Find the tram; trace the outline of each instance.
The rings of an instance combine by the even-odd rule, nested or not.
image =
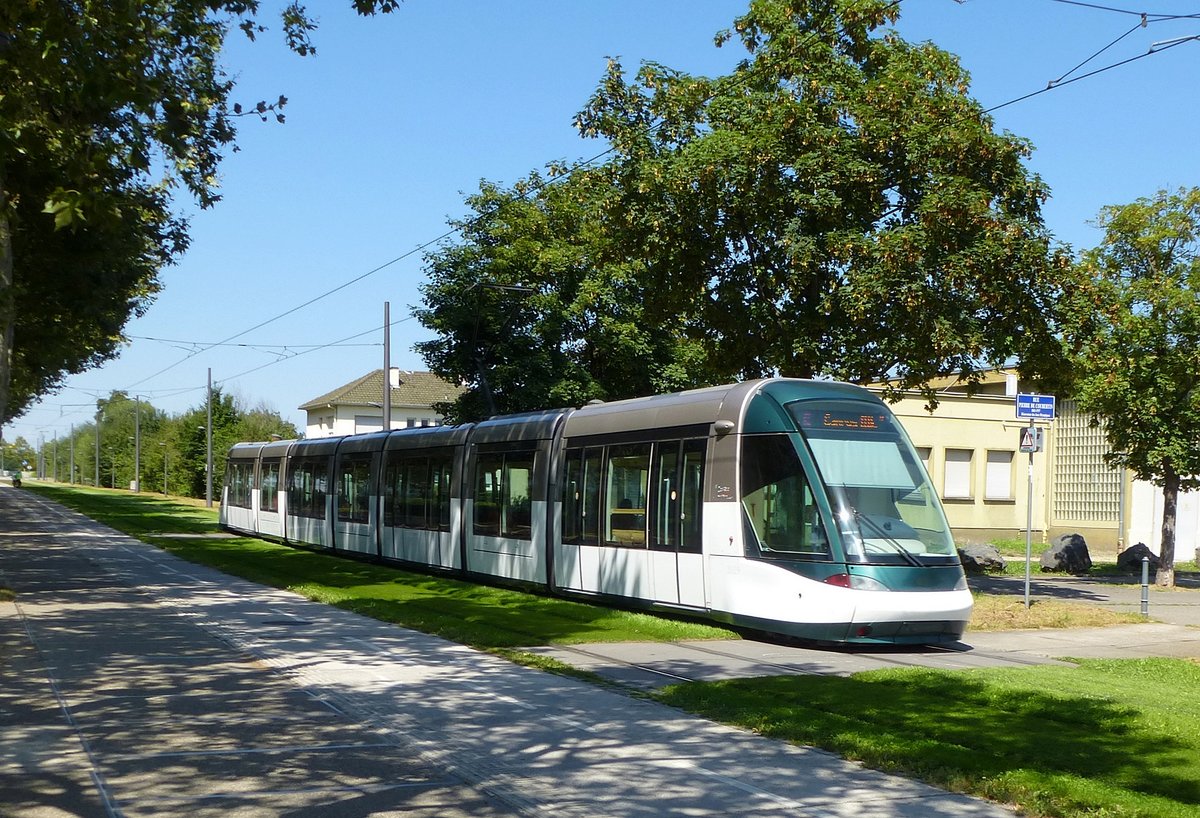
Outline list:
[[[919,644],[957,641],[966,629],[973,603],[942,506],[907,436],[887,406],[868,390],[842,383],[775,378],[657,396],[491,419],[471,425],[417,428],[333,438],[238,444],[230,449],[220,511],[222,527],[283,542],[479,580],[511,582],[555,594],[678,612],[744,628],[824,642]]]

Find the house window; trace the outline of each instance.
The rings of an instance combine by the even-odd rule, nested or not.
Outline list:
[[[972,491],[972,465],[973,451],[964,449],[945,449],[945,466],[943,496],[948,499],[969,499],[973,496]]]
[[[927,474],[931,473],[930,467],[931,447],[925,446],[917,446],[916,449],[918,456]]]
[[[1013,500],[1013,451],[988,451],[986,468],[984,496],[986,500]]]
[[[383,421],[382,416],[356,415],[354,419],[355,428],[354,430],[355,434],[381,431],[383,428]]]

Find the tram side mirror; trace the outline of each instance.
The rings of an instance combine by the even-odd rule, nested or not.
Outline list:
[[[735,426],[734,422],[730,420],[718,420],[713,425],[713,429],[716,435],[721,436],[727,435],[734,430]]]

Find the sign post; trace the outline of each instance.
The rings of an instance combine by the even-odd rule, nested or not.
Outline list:
[[[1044,451],[1044,439],[1043,430],[1034,424],[1035,419],[1053,420],[1055,416],[1055,396],[1023,393],[1016,395],[1016,417],[1029,419],[1030,425],[1020,430],[1019,450],[1028,454],[1026,550],[1024,602],[1027,609],[1031,606],[1030,594],[1031,576],[1033,505],[1033,480],[1034,476],[1033,459],[1034,452]]]

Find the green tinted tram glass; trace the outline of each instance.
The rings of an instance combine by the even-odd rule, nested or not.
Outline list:
[[[743,511],[756,540],[759,554],[767,558],[806,559],[826,559],[830,557],[830,549],[813,492],[795,448],[798,443],[791,434],[747,435],[742,439],[741,474]]]
[[[937,496],[906,435],[893,415],[881,405],[855,401],[800,401],[787,406],[806,440],[824,482],[849,560],[877,563],[941,564],[958,558],[953,539]]]

